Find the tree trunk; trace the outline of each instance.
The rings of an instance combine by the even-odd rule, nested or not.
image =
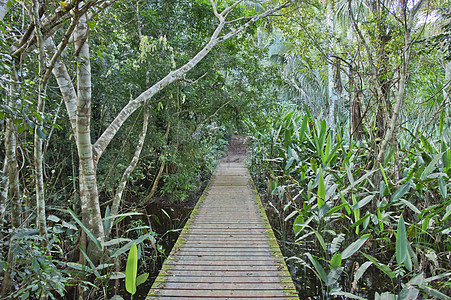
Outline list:
[[[123,174],[122,178],[116,191],[111,211],[111,216],[114,216],[118,214],[123,192],[125,189],[128,180],[131,174],[135,168],[139,160],[140,155],[144,144],[147,133],[149,116],[147,107],[145,107],[143,117],[143,127],[141,133],[139,137],[138,144],[131,162]],[[107,231],[106,236],[109,236],[111,232],[112,226],[114,219],[111,219]]]
[[[7,0],[0,0],[0,20],[1,22],[8,11]]]
[[[337,65],[334,61],[334,49],[335,45],[334,34],[334,4],[330,1],[327,8],[327,17],[328,39],[328,64],[328,100],[329,108],[327,120],[328,126],[332,131],[335,131],[335,108],[338,96],[336,87],[337,81],[335,76],[335,72],[339,72],[339,70],[335,70]]]
[[[34,138],[34,158],[36,199],[37,211],[37,226],[41,236],[47,241],[46,213],[45,210],[45,195],[43,173],[43,137],[39,135],[43,135],[43,121],[38,119],[35,127]],[[44,115],[44,102],[43,95],[45,92],[45,87],[42,78],[43,71],[45,71],[45,64],[44,43],[41,30],[41,21],[39,15],[40,6],[38,1],[33,1],[33,6],[31,14],[34,20],[35,26],[35,31],[37,38],[37,42],[39,53],[38,70],[40,78],[38,89],[37,111],[40,115]]]
[[[398,90],[395,103],[388,127],[388,129],[385,133],[384,138],[382,141],[377,158],[378,162],[383,164],[387,147],[389,143],[395,144],[392,140],[395,135],[395,132],[397,128],[397,123],[399,114],[404,101],[408,74],[407,70],[410,61],[411,43],[411,33],[413,26],[414,18],[417,13],[423,4],[425,0],[420,0],[411,11],[405,25],[405,29],[404,40],[405,41],[404,52],[401,61],[401,68],[399,78]],[[405,2],[403,9],[406,16],[407,14],[407,6]]]
[[[13,123],[13,120],[7,118],[6,122],[5,139],[6,159],[6,163],[8,175],[10,207],[11,223],[13,229],[21,226],[21,212],[20,210],[22,201],[19,188],[19,173],[16,155],[17,146],[16,143],[16,130]],[[5,272],[2,285],[2,295],[3,297],[7,295],[11,287],[11,274],[14,263],[14,253],[9,246],[7,261],[8,267]]]
[[[74,34],[75,42],[75,51],[79,54],[77,62],[77,93],[78,97],[77,101],[76,124],[76,140],[80,166],[80,172],[79,176],[82,183],[80,187],[80,191],[82,218],[83,222],[100,242],[104,242],[104,231],[100,209],[97,185],[96,168],[93,155],[93,148],[91,142],[91,129],[90,125],[91,115],[91,78],[90,57],[88,39],[88,28],[86,16],[84,15],[80,19]],[[90,241],[88,243],[88,254],[94,262],[98,262],[102,254],[95,244]]]
[[[6,205],[8,197],[7,198],[8,192],[8,187],[9,183],[7,173],[7,159],[5,155],[2,171],[0,178],[0,222],[3,222],[5,213],[6,211]]]
[[[446,84],[451,81],[451,61],[447,61],[444,66],[445,72],[445,84]],[[447,123],[449,127],[451,120],[451,109],[450,107],[451,105],[446,105],[445,111]],[[443,90],[443,93],[444,99],[448,99],[451,95],[449,94],[451,89],[450,90],[449,86]],[[447,101],[449,100],[444,100]]]

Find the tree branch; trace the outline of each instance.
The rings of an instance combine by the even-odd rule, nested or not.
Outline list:
[[[292,5],[297,0],[290,0],[281,5],[267,11],[254,17],[249,21],[236,29],[220,37],[219,36],[225,25],[225,19],[222,19],[215,30],[207,44],[189,61],[184,65],[176,70],[169,73],[151,87],[142,93],[136,98],[128,103],[119,113],[106,129],[93,146],[94,156],[97,163],[104,151],[125,121],[144,103],[148,102],[154,95],[170,84],[179,79],[190,70],[196,66],[212,49],[213,47],[239,33],[249,27],[255,22],[275,12]],[[210,0],[215,11],[214,0]],[[237,2],[233,3],[236,7]]]

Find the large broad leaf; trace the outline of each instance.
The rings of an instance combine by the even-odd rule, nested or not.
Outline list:
[[[351,299],[366,300],[366,298],[363,298],[359,296],[355,295],[351,293],[342,291],[340,287],[339,289],[334,289],[330,291],[330,295],[339,296],[344,296],[344,299]]]
[[[145,273],[140,275],[139,275],[136,280],[136,286],[138,286],[142,284],[148,279],[149,275],[149,273]]]
[[[404,300],[417,299],[418,295],[419,295],[419,291],[416,287],[422,285],[424,281],[424,277],[422,272],[411,279],[403,288],[398,298],[400,300]]]
[[[373,263],[370,261],[366,261],[368,262],[363,263],[356,272],[354,276],[354,282],[358,282],[358,281],[363,275],[370,265],[371,266]]]
[[[429,287],[429,286],[422,285],[418,287],[420,290],[437,299],[444,300],[451,300],[451,297],[446,295],[435,289]]]
[[[133,244],[130,249],[128,256],[126,268],[126,277],[125,284],[127,292],[128,292],[133,295],[136,293],[137,281],[137,273],[138,253],[136,244]]]
[[[134,244],[138,245],[148,238],[152,241],[155,239],[152,234],[154,233],[150,232],[140,237],[139,238],[128,243],[119,249],[118,249],[112,253],[110,257],[116,257],[124,253],[129,250],[132,246]]]
[[[396,295],[389,292],[385,292],[381,294],[380,294],[376,292],[375,295],[375,300],[397,300],[397,296]]]
[[[401,215],[398,223],[396,241],[396,259],[398,264],[400,265],[404,263],[404,264],[409,271],[413,270],[412,269],[412,264],[408,248],[408,243],[405,225],[403,218],[403,216]]]
[[[410,182],[407,182],[393,194],[391,198],[391,202],[395,202],[399,200],[410,188]]]
[[[322,168],[320,168],[319,171],[319,176],[318,195],[318,208],[320,209],[325,202],[326,191],[324,179]]]
[[[310,253],[306,253],[306,255],[309,259],[313,265],[316,271],[319,278],[319,279],[323,280],[326,284],[327,286],[327,275],[324,269],[321,265]]]
[[[347,247],[341,254],[342,259],[345,259],[351,256],[359,250],[369,237],[371,235],[367,234],[365,235],[364,235],[354,242]]]
[[[369,260],[378,268],[388,276],[392,279],[395,278],[395,273],[386,265],[381,263],[374,257],[368,254],[362,253],[365,257]]]
[[[62,210],[68,212],[72,217],[78,224],[83,230],[86,234],[93,242],[97,247],[98,249],[103,251],[103,247],[99,241],[94,235],[83,223],[71,209],[66,209],[68,210]]]
[[[330,265],[332,269],[340,267],[342,262],[341,254],[337,252],[332,257],[330,263]]]
[[[435,167],[435,166],[442,157],[444,153],[443,152],[438,154],[437,154],[424,170],[421,175],[421,179],[425,179],[431,173]]]

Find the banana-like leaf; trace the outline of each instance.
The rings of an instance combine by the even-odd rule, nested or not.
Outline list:
[[[364,273],[368,268],[370,266],[373,264],[371,261],[366,261],[368,262],[363,263],[356,272],[354,276],[354,282],[358,282],[361,277],[362,277]]]
[[[411,279],[404,287],[401,291],[398,298],[400,300],[404,300],[417,299],[418,296],[420,291],[414,286],[420,286],[422,285],[424,281],[424,276],[422,272]]]
[[[404,263],[404,264],[409,271],[413,270],[412,269],[412,264],[408,248],[408,243],[405,225],[404,220],[402,215],[401,215],[398,223],[396,241],[396,259],[398,264],[400,265]]]
[[[99,241],[94,235],[83,223],[72,210],[68,208],[67,210],[62,210],[69,213],[76,222],[83,230],[86,234],[93,242],[97,247],[98,249],[103,251],[103,247]]]
[[[424,170],[421,175],[420,178],[422,179],[426,179],[429,174],[434,170],[435,166],[442,157],[444,153],[443,152],[438,154],[437,154]]]
[[[364,235],[354,242],[349,245],[341,254],[341,258],[344,259],[345,259],[351,256],[359,250],[370,236],[371,235],[368,234]]]
[[[138,286],[144,283],[145,283],[145,282],[148,278],[149,277],[149,273],[145,273],[140,275],[139,275],[136,280],[136,286]]]
[[[324,269],[321,265],[310,253],[306,253],[306,255],[309,259],[313,265],[315,269],[320,280],[324,281],[326,284],[326,286],[328,282],[327,279],[327,275]]]
[[[318,195],[318,208],[320,209],[325,202],[326,190],[324,180],[323,172],[321,167],[319,170],[319,176]]]
[[[125,284],[127,292],[128,292],[133,295],[136,293],[137,281],[137,271],[138,257],[138,253],[136,244],[133,244],[130,249],[128,256],[126,268],[126,277]]]

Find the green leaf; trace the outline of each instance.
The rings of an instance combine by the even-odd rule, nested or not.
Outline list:
[[[324,269],[321,265],[310,253],[306,253],[306,255],[312,263],[314,267],[317,272],[319,279],[323,280],[326,284],[327,286],[327,275]]]
[[[318,240],[324,251],[327,251],[327,248],[325,242],[323,238],[319,232],[313,229],[312,229],[314,232]]]
[[[104,226],[104,230],[106,233],[109,228],[111,224],[111,223],[110,219],[106,219],[110,216],[110,206],[108,205],[105,212]]]
[[[384,180],[385,183],[387,188],[388,188],[389,193],[391,193],[389,184],[383,167],[381,163],[380,165],[380,169],[383,176]]]
[[[100,278],[101,276],[94,264],[87,254],[80,245],[79,248],[81,252],[90,266],[91,270],[90,268],[91,273],[94,273],[97,278]]]
[[[362,277],[364,273],[368,268],[370,266],[373,264],[371,261],[366,261],[368,262],[363,263],[356,272],[354,276],[354,282],[358,282],[358,280]]]
[[[149,273],[145,273],[140,275],[139,275],[136,280],[136,286],[138,286],[144,283],[145,283],[145,282],[148,278],[149,277]]]
[[[451,297],[444,294],[439,291],[428,286],[422,285],[421,284],[418,288],[422,291],[435,298],[442,300],[451,300]]]
[[[400,199],[410,188],[410,182],[407,182],[393,194],[391,198],[391,202],[394,202]]]
[[[443,152],[438,154],[437,154],[424,170],[422,173],[420,178],[423,179],[424,179],[432,172],[435,167],[435,166],[437,163],[442,157],[444,153]]]
[[[339,290],[332,290],[330,293],[330,295],[343,296],[344,296],[344,299],[351,299],[366,300],[366,299],[348,292],[341,291],[341,287]]]
[[[424,277],[422,272],[414,277],[405,285],[404,286],[399,295],[398,299],[400,300],[404,300],[417,299],[417,298],[419,294],[419,290],[414,286],[419,286],[423,284],[424,280]]]
[[[145,239],[149,238],[154,240],[155,239],[152,234],[154,233],[150,232],[146,234],[133,241],[130,242],[119,249],[118,249],[111,254],[111,258],[116,257],[124,253],[129,250],[132,246],[134,244],[138,245],[138,244],[142,243]]]
[[[126,277],[125,284],[127,292],[128,292],[133,295],[136,293],[137,281],[137,271],[138,257],[138,253],[136,244],[133,244],[130,249],[128,256],[126,267]]]
[[[341,269],[339,268],[332,268],[327,276],[327,284],[325,285],[330,286],[335,285],[339,279],[341,274]]]
[[[358,203],[351,208],[355,209],[359,209],[363,207],[367,204],[371,202],[371,201],[374,197],[376,195],[371,195],[367,196],[363,199],[358,202]]]
[[[365,257],[369,260],[379,269],[392,279],[396,276],[394,272],[386,265],[381,263],[374,257],[368,254],[362,253]]]
[[[398,264],[400,265],[404,264],[411,272],[412,266],[411,261],[408,249],[408,243],[405,225],[403,218],[403,216],[401,215],[398,223],[396,241],[396,259]],[[410,269],[409,267],[410,264]]]
[[[342,260],[341,254],[337,252],[332,257],[330,263],[332,269],[337,268],[341,266]]]
[[[86,234],[94,243],[97,247],[98,249],[103,251],[103,247],[101,244],[94,235],[82,222],[73,211],[69,208],[66,210],[62,210],[68,212],[79,226],[81,227]]]
[[[362,246],[370,236],[371,235],[368,234],[364,235],[354,242],[347,247],[341,254],[342,259],[345,259],[351,256],[361,248]]]
[[[41,140],[45,140],[46,138],[46,134],[38,127],[36,127],[36,133]]]
[[[441,196],[442,194],[443,199],[446,199],[447,197],[447,186],[443,178],[443,176],[440,176],[438,179],[439,185],[439,189]]]
[[[318,207],[320,210],[322,206],[325,202],[326,190],[324,180],[323,171],[322,173],[322,168],[319,168],[319,176],[318,195]]]
[[[417,208],[409,201],[408,200],[400,199],[400,202],[404,204],[409,208],[415,213],[417,214],[421,214],[421,211]]]

